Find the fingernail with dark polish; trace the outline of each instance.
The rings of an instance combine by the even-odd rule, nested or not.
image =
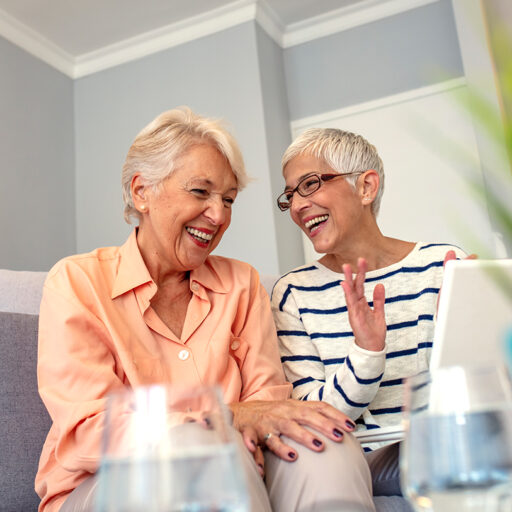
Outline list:
[[[291,459],[295,459],[296,458],[296,454],[293,452],[289,452],[288,455]]]
[[[257,446],[254,440],[250,439],[252,440],[250,441],[253,446],[256,447]]]
[[[355,428],[355,424],[350,420],[346,420],[345,424],[346,424],[347,427],[353,429]]]
[[[322,446],[322,442],[320,440],[316,439],[315,440],[314,438],[313,443],[316,447],[318,447]]]
[[[211,426],[211,420],[207,417],[205,417],[204,420],[205,424],[209,427]]]
[[[333,431],[334,436],[338,438],[342,438],[343,437],[343,433],[339,430],[336,428],[334,428]]]

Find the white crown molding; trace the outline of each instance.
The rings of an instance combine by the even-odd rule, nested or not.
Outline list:
[[[339,9],[295,23],[288,25],[284,34],[282,47],[287,48],[349,29],[419,7],[440,1],[438,0],[366,0],[357,4]]]
[[[286,30],[279,17],[265,0],[257,0],[256,7],[256,15],[255,20],[266,33],[281,47],[283,47],[283,35]]]
[[[147,56],[152,54],[220,31],[254,19],[268,35],[282,48],[286,48],[319,38],[428,4],[440,1],[438,0],[365,0],[354,6],[343,8],[285,27],[277,15],[265,0],[236,0],[230,4],[166,26],[75,57],[65,52],[61,48],[0,9],[0,35],[73,79],[81,77]]]
[[[239,0],[226,6],[215,9],[140,35],[105,47],[99,50],[81,55],[75,59],[74,78],[78,78],[146,56],[203,37],[254,19],[256,15],[256,0]]]
[[[7,40],[21,48],[32,55],[70,77],[73,75],[74,64],[74,60],[72,56],[64,51],[59,47],[19,21],[4,11],[0,9],[0,35]]]
[[[395,104],[404,102],[436,94],[458,88],[465,87],[467,84],[465,77],[462,77],[437,83],[432,85],[406,91],[405,92],[350,106],[295,120],[290,123],[292,135],[294,138],[307,128],[321,125],[325,126],[333,120],[373,110],[375,110]]]

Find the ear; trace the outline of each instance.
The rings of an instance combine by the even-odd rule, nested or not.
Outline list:
[[[364,172],[361,177],[359,181],[359,185],[358,189],[363,205],[370,205],[374,200],[377,194],[379,187],[380,182],[380,178],[378,174],[375,170],[371,169]]]
[[[135,174],[132,178],[130,186],[131,190],[132,199],[134,206],[139,213],[144,213],[148,207],[146,193],[146,187],[140,175],[141,174]]]

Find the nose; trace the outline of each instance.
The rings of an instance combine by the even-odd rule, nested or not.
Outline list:
[[[295,194],[294,192],[292,203],[290,208],[291,212],[291,213],[295,214],[300,212],[309,207],[311,203],[310,201],[310,197],[309,196],[305,197],[303,197],[296,192]]]
[[[208,202],[208,206],[204,213],[205,216],[209,221],[212,225],[217,226],[224,224],[226,221],[230,211],[230,209],[225,207],[222,197],[218,196],[210,198]]]

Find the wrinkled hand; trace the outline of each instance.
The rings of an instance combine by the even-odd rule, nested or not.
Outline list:
[[[307,426],[336,442],[341,442],[343,438],[343,431],[350,432],[354,430],[355,425],[349,417],[325,402],[306,402],[290,399],[282,401],[252,401],[230,404],[234,417],[233,425],[241,432],[246,446],[253,455],[258,466],[263,470],[263,456],[260,447],[266,447],[282,459],[290,462],[296,460],[298,455],[295,450],[285,443],[279,436],[283,434],[310,449],[317,452],[324,451],[324,442],[303,426]]]
[[[355,282],[352,278],[352,270],[350,264],[344,264],[342,269],[346,280],[341,283],[345,296],[347,305],[349,320],[351,326],[355,337],[355,343],[362,348],[371,351],[380,351],[385,348],[386,326],[384,311],[385,295],[384,285],[378,284],[374,287],[373,297],[373,311],[367,301],[364,294],[364,288],[365,274],[367,270],[367,261],[363,258],[359,258],[357,263],[358,267]]]

